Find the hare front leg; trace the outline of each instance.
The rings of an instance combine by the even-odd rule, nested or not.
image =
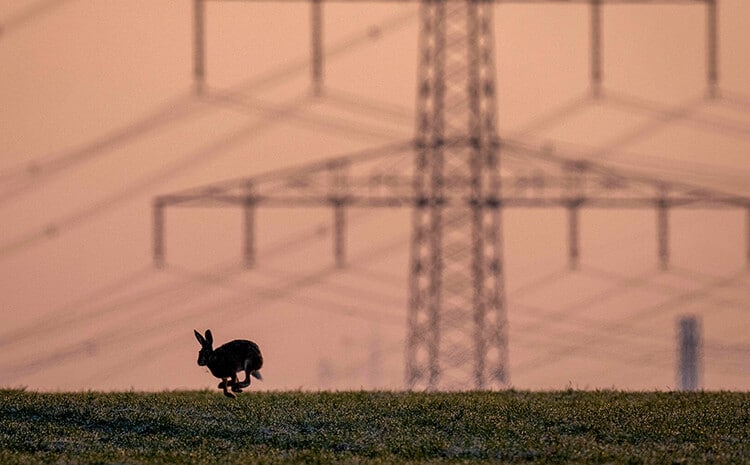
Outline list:
[[[222,378],[222,381],[219,386],[223,389],[223,391],[224,395],[231,398],[235,398],[237,396],[233,393],[228,391],[227,388],[230,384],[227,378]]]
[[[226,385],[226,387],[230,387],[232,386],[232,382],[231,380],[229,381],[222,381],[216,386],[220,389],[224,389]],[[225,379],[227,378],[222,378]]]
[[[231,383],[231,390],[236,393],[240,393],[243,392],[242,387],[245,387],[240,383],[238,383],[238,381],[236,373],[232,375]]]

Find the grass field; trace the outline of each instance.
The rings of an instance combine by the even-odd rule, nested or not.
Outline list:
[[[612,391],[535,393],[510,391],[497,393],[379,393],[359,392],[337,393],[242,393],[235,401],[215,392],[115,393],[45,394],[13,390],[0,392],[0,464],[56,463],[238,464],[263,463],[561,463],[601,464],[750,463],[750,393],[624,393]]]

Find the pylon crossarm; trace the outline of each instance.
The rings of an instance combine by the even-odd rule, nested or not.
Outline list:
[[[562,175],[551,176],[538,173],[533,177],[524,174],[503,176],[499,178],[501,186],[500,194],[489,192],[477,198],[466,195],[454,195],[449,192],[439,195],[414,193],[410,177],[394,175],[384,180],[380,175],[347,178],[344,186],[333,189],[320,180],[307,179],[304,183],[295,178],[288,183],[256,183],[251,194],[245,189],[207,189],[201,192],[163,195],[154,200],[163,207],[207,207],[242,206],[251,200],[256,206],[273,207],[306,207],[327,206],[401,208],[435,205],[445,208],[458,206],[490,208],[535,208],[568,207],[573,203],[578,208],[612,208],[631,209],[652,208],[662,205],[667,208],[697,209],[714,208],[747,208],[750,204],[750,197],[726,194],[701,188],[681,190],[671,185],[663,193],[656,187],[665,185],[654,181],[646,183],[624,178],[614,182],[608,177],[580,175],[576,189],[571,190],[569,177]],[[470,178],[453,177],[447,184],[457,186],[469,184]]]
[[[351,195],[340,198],[308,196],[283,195],[276,197],[259,195],[251,197],[240,195],[187,196],[165,196],[157,198],[162,207],[211,207],[234,206],[241,207],[250,199],[256,206],[271,207],[308,207],[331,206],[387,208],[403,208],[419,206],[428,201],[443,207],[460,206],[481,206],[485,208],[538,208],[569,207],[572,201],[579,208],[599,208],[642,209],[655,208],[660,200],[658,197],[582,197],[578,198],[533,196],[525,197],[486,197],[480,202],[466,198],[447,197],[424,199],[414,196],[359,196]],[[666,208],[698,209],[717,208],[750,208],[750,198],[737,196],[720,198],[671,197],[665,200]]]
[[[273,207],[334,205],[396,208],[432,204],[447,206],[471,202],[468,195],[450,195],[470,186],[473,180],[469,172],[446,173],[441,177],[443,185],[452,187],[445,193],[418,193],[419,187],[414,182],[414,164],[419,151],[435,152],[447,147],[458,149],[463,147],[476,149],[477,141],[468,137],[454,137],[427,143],[408,140],[352,154],[314,162],[298,167],[273,171],[252,177],[240,178],[198,187],[159,196],[156,200],[164,206],[194,206],[199,207],[244,205],[250,197],[257,205]],[[495,182],[501,187],[486,190],[479,198],[480,204],[489,207],[568,207],[572,201],[589,208],[653,208],[655,201],[665,200],[669,208],[746,208],[750,203],[750,198],[690,184],[665,180],[587,160],[576,160],[557,155],[547,150],[512,140],[496,139],[481,142],[483,151],[494,156],[502,152],[502,162]]]

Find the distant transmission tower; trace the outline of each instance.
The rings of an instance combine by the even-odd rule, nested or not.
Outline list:
[[[421,9],[416,145],[418,150],[414,175],[414,192],[418,200],[413,210],[408,328],[406,355],[407,385],[411,388],[475,388],[502,387],[507,381],[507,326],[504,300],[502,254],[499,202],[500,183],[495,113],[495,83],[492,5],[486,2],[422,2]]]
[[[246,266],[255,265],[254,213],[258,206],[325,206],[333,208],[334,257],[338,266],[345,266],[346,207],[412,208],[412,227],[406,348],[406,384],[409,389],[499,389],[509,384],[507,320],[505,302],[501,210],[508,208],[564,208],[568,213],[568,250],[571,269],[577,266],[579,258],[579,214],[582,208],[635,208],[656,210],[659,263],[663,269],[669,266],[669,210],[676,208],[725,208],[746,210],[748,219],[747,259],[750,267],[750,199],[713,190],[622,172],[590,161],[567,159],[497,136],[493,25],[493,3],[583,3],[591,6],[591,93],[594,98],[602,97],[601,5],[608,3],[704,3],[707,7],[707,74],[708,98],[718,95],[716,0],[421,0],[416,133],[413,140],[284,171],[200,187],[157,197],[154,203],[154,255],[157,266],[164,262],[164,207],[169,206],[232,206],[244,209],[245,240],[243,246]],[[311,68],[314,94],[321,96],[323,84],[320,0],[312,2],[313,59]],[[398,172],[361,173],[383,158],[390,158],[389,167],[410,160],[414,167],[407,177]],[[196,44],[196,89],[203,89],[203,47]],[[202,42],[202,0],[196,0],[196,43]]]

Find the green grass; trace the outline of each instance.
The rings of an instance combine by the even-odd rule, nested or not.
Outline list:
[[[200,464],[297,463],[564,463],[597,464],[750,463],[750,393],[623,393],[614,391],[535,393],[524,392],[478,393],[243,393],[234,401],[214,392],[45,394],[12,390],[0,392],[0,464],[54,463],[59,464],[95,463]]]

